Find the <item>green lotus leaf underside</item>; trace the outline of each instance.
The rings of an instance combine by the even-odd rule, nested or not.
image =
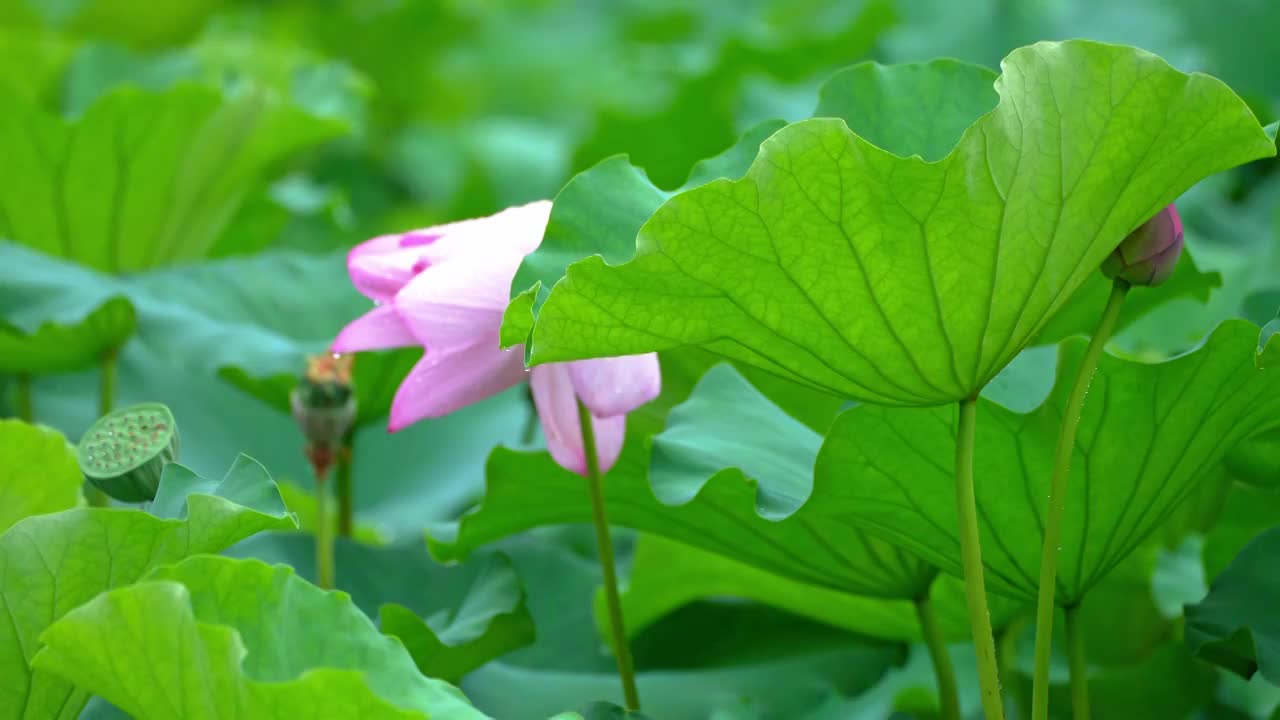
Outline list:
[[[649,439],[639,433],[629,436],[622,456],[604,482],[611,522],[688,544],[773,574],[838,591],[893,600],[914,599],[927,591],[937,570],[910,553],[839,520],[814,522],[827,499],[813,491],[812,473],[822,436],[780,411],[728,365],[718,366],[706,373],[687,402],[672,410],[665,431]],[[433,552],[439,559],[454,559],[490,541],[534,527],[590,520],[589,496],[581,478],[559,467],[545,452],[530,453],[497,448],[488,460],[485,502],[451,527],[436,530],[430,540]]]
[[[1080,601],[1087,591],[1157,530],[1201,482],[1211,481],[1228,450],[1244,439],[1280,425],[1280,376],[1255,366],[1258,326],[1243,320],[1227,320],[1195,351],[1162,363],[1146,364],[1103,355],[1082,413],[1068,490],[1059,563],[1057,601],[1065,606]],[[863,405],[843,413],[829,432],[815,467],[815,496],[827,499],[813,511],[819,516],[838,516],[883,539],[898,543],[949,573],[962,573],[954,503],[955,407],[897,408]],[[1025,415],[981,398],[978,403],[975,478],[986,581],[991,591],[1027,599],[1036,596],[1044,512],[1055,446],[1070,386],[1087,342],[1076,337],[1061,345],[1057,381],[1048,401]],[[1263,356],[1280,354],[1280,341],[1271,340]]]
[[[967,128],[947,154],[936,161],[896,154],[835,118],[815,118],[786,126],[768,138],[743,179],[713,181],[668,199],[639,231],[634,259],[615,267],[594,256],[571,265],[540,308],[527,352],[531,364],[646,352],[694,344],[845,397],[891,405],[928,406],[973,396],[1037,335],[1131,230],[1207,175],[1275,153],[1275,146],[1244,102],[1213,77],[1182,73],[1145,51],[1087,41],[1042,42],[1010,53],[994,86],[999,102]],[[952,106],[931,107],[926,98],[916,107],[946,115]],[[972,113],[972,103],[954,112]]]

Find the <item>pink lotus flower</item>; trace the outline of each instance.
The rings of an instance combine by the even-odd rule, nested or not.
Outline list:
[[[492,215],[400,234],[376,237],[354,248],[348,256],[349,273],[355,287],[377,306],[345,327],[332,344],[333,352],[351,352],[421,345],[426,351],[398,389],[391,409],[389,430],[393,432],[425,418],[440,417],[516,385],[526,377],[522,348],[499,349],[499,331],[512,280],[523,257],[540,245],[551,208],[550,201],[539,201]],[[578,399],[590,410],[601,472],[615,464],[624,440],[626,413],[654,399],[661,388],[657,354],[648,354],[537,366],[529,374],[533,398],[552,458],[568,470],[585,475],[587,466],[577,408]]]

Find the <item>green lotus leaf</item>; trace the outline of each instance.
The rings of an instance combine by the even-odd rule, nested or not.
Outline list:
[[[1204,575],[1212,581],[1223,572],[1255,537],[1270,528],[1280,526],[1280,488],[1274,487],[1262,488],[1242,483],[1233,484],[1221,506],[1221,510],[1212,529],[1205,533],[1203,553]]]
[[[64,615],[43,632],[34,664],[38,670],[58,675],[140,719],[274,717],[470,720],[484,718],[453,685],[421,676],[401,642],[381,634],[345,594],[324,591],[297,577],[291,567],[215,556],[197,556],[152,572],[143,582],[106,592]]]
[[[1247,678],[1258,672],[1273,685],[1280,685],[1280,620],[1275,611],[1280,604],[1280,576],[1275,571],[1280,553],[1280,526],[1257,535],[1213,582],[1208,595],[1200,603],[1186,607],[1186,642],[1193,654]]]
[[[1093,717],[1131,720],[1161,720],[1196,717],[1199,710],[1214,697],[1216,680],[1212,668],[1198,661],[1179,643],[1170,641],[1160,645],[1141,661],[1102,669],[1091,666],[1089,676],[1090,709]],[[1050,692],[1051,718],[1072,718],[1070,689],[1064,672],[1060,682],[1052,686]],[[1031,695],[1030,667],[1018,673],[1006,684],[1007,696],[1016,697],[1023,707],[1029,707]],[[1208,713],[1206,717],[1220,717]]]
[[[118,351],[133,334],[136,326],[136,314],[133,306],[127,298],[117,296],[108,299],[75,324],[44,323],[29,334],[10,324],[0,321],[0,372],[23,374],[42,374],[80,371],[98,364],[108,354]]]
[[[717,709],[727,705],[754,707],[772,718],[796,718],[795,710],[811,706],[815,687],[838,687],[844,694],[859,694],[876,684],[888,669],[903,662],[901,644],[868,641],[865,637],[762,606],[739,603],[703,603],[653,624],[633,642],[639,688],[645,714],[653,718],[718,718]],[[481,667],[468,676],[463,686],[475,704],[498,719],[540,720],[593,699],[622,702],[615,662],[604,652],[593,622],[592,599],[601,582],[600,565],[592,555],[593,535],[588,524],[543,529],[502,542],[500,549],[510,556],[527,589],[539,637],[534,645]]]
[[[337,136],[346,127],[340,122],[319,119],[257,90],[226,97],[222,92],[197,85],[179,85],[158,94],[124,86],[102,97],[77,119],[68,123],[14,97],[4,96],[6,111],[0,121],[0,153],[6,160],[6,171],[0,181],[0,235],[105,272],[131,272],[206,256],[247,192],[274,164],[305,148]]]
[[[721,598],[746,598],[857,633],[874,637],[917,642],[921,639],[917,612],[910,599],[894,600],[856,595],[787,578],[720,555],[653,535],[643,535],[638,541],[631,563],[629,578],[622,600],[628,632],[634,635],[670,613],[693,602]],[[971,633],[964,608],[963,585],[945,574],[932,584],[929,594],[946,637],[958,641],[969,639]],[[993,624],[998,627],[1006,624],[1023,605],[997,596],[992,599]],[[596,623],[603,628],[606,618],[602,595],[597,598]]]
[[[29,516],[52,513],[73,508],[83,503],[82,488],[84,482],[74,449],[63,435],[55,430],[14,419],[2,419],[0,423],[0,455],[4,460],[0,467],[0,534],[17,522]]]
[[[1079,602],[1087,591],[1155,531],[1222,460],[1226,451],[1245,437],[1280,425],[1280,376],[1256,368],[1253,358],[1258,328],[1244,320],[1227,321],[1195,351],[1163,363],[1150,365],[1103,356],[1082,415],[1064,524],[1056,597],[1063,606]],[[898,543],[950,573],[961,574],[952,495],[956,408],[907,409],[862,405],[842,414],[828,434],[815,469],[815,487],[828,488],[829,498],[814,514],[840,517],[867,532]],[[1029,414],[1020,414],[983,399],[979,403],[975,476],[988,589],[1027,599],[1036,595],[1042,517],[1052,458],[1069,387],[1087,343],[1078,337],[1061,345],[1057,383],[1048,401]]]
[[[483,553],[463,564],[446,566],[433,562],[419,536],[407,542],[377,546],[338,537],[334,547],[335,573],[338,585],[367,616],[378,619],[382,633],[399,637],[424,675],[455,683],[478,666],[534,642],[534,623],[527,606],[523,584],[506,556],[496,553]],[[300,533],[261,533],[223,554],[293,566],[302,578],[311,582],[316,565],[314,538]]]
[[[483,558],[466,595],[456,607],[436,613],[424,620],[411,610],[401,605],[390,603],[382,606],[379,616],[381,631],[401,639],[422,674],[455,683],[469,672],[495,658],[533,642],[535,634],[534,624],[525,603],[525,596],[518,577],[505,557],[495,555]]]
[[[813,463],[821,440],[819,435],[775,408],[730,368],[720,367],[707,374],[688,403],[673,410],[667,431],[653,438],[652,467],[645,456],[646,436],[632,433],[620,459],[604,481],[611,522],[693,545],[783,576],[846,592],[895,599],[914,599],[926,590],[937,571],[893,544],[870,537],[848,525],[816,525],[811,519],[824,500],[817,491],[810,495]],[[532,527],[590,520],[588,492],[580,477],[560,468],[545,452],[519,452],[500,447],[491,454],[487,468],[487,491],[483,505],[463,516],[455,526],[436,529],[428,540],[435,556],[452,560],[483,544]],[[740,430],[753,440],[768,439],[748,457],[737,456],[750,446],[731,437]],[[723,412],[729,402],[735,415],[724,417],[729,426],[708,426],[703,423]],[[723,439],[718,447],[700,450],[697,443],[714,436]]]
[[[771,136],[743,180],[713,182],[669,199],[640,230],[635,260],[614,268],[595,256],[571,266],[540,311],[528,352],[532,364],[644,352],[694,343],[842,396],[887,404],[935,406],[974,395],[1038,334],[1128,232],[1206,175],[1276,153],[1274,145],[1243,102],[1212,77],[1179,73],[1157,57],[1135,49],[1083,41],[1036,44],[1010,53],[995,86],[1001,101],[966,130],[951,152],[937,162],[896,156],[852,132],[842,120],[818,118],[790,125]]]
[[[0,717],[75,717],[89,699],[89,694],[79,686],[31,665],[42,633],[55,621],[103,591],[137,582],[152,569],[196,554],[218,552],[257,532],[294,527],[265,470],[251,460],[241,457],[228,474],[229,482],[188,484],[192,475],[178,464],[170,465],[162,478],[155,505],[171,517],[163,518],[131,508],[82,508],[24,518],[0,535],[0,662]],[[172,516],[173,511],[186,514],[182,519]]]

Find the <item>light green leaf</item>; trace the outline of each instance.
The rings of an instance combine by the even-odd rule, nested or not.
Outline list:
[[[158,94],[125,87],[106,95],[70,124],[13,97],[5,100],[7,111],[0,120],[0,152],[6,159],[6,171],[0,182],[0,235],[106,272],[131,272],[206,256],[248,190],[274,165],[300,150],[336,136],[344,128],[341,123],[317,119],[262,92],[246,92],[230,98],[210,88],[184,84]]]
[[[1272,684],[1280,686],[1280,617],[1275,612],[1280,603],[1280,575],[1275,572],[1280,554],[1280,526],[1259,534],[1213,582],[1208,595],[1202,602],[1185,607],[1187,644],[1193,654],[1247,678],[1258,672]]]
[[[83,503],[82,488],[84,481],[74,449],[62,434],[50,428],[30,424],[14,419],[2,419],[0,423],[0,490],[0,534],[25,517],[71,509]]]
[[[1212,77],[1181,74],[1153,55],[1129,48],[1069,40],[1019,49],[1006,58],[996,87],[1001,102],[967,130],[953,150],[936,164],[892,155],[851,132],[840,120],[816,119],[793,124],[768,139],[745,179],[712,183],[671,198],[640,231],[637,258],[615,268],[594,257],[575,264],[548,298],[536,323],[530,357],[532,364],[653,351],[693,343],[848,397],[890,404],[931,405],[959,400],[976,392],[1034,338],[1128,232],[1201,178],[1276,151],[1245,104]]]
[[[0,319],[0,372],[28,374],[41,374],[79,371],[93,366],[100,362],[106,354],[117,352],[133,334],[136,326],[136,312],[127,298],[117,296],[108,299],[75,324],[44,323],[29,334]]]
[[[104,698],[140,720],[171,718],[256,718],[260,717],[484,719],[454,686],[419,675],[403,645],[380,633],[343,593],[326,592],[298,578],[290,567],[214,556],[197,556],[155,571],[142,583],[109,591],[63,616],[40,635],[44,645],[33,662],[42,671],[55,673]]]
[[[284,529],[294,526],[264,471],[235,476],[254,482],[215,487],[202,482],[202,488],[212,489],[218,494],[188,494],[190,487],[168,487],[191,478],[181,466],[169,465],[161,480],[160,494],[168,499],[162,505],[170,509],[185,495],[185,519],[164,519],[135,509],[113,508],[83,508],[25,518],[0,535],[0,700],[0,716],[22,718],[74,717],[88,700],[88,693],[59,678],[29,665],[39,647],[39,636],[50,624],[103,591],[137,582],[151,569],[199,553],[218,552],[255,533],[270,529]],[[239,505],[221,494],[253,499],[259,504],[251,508]],[[243,472],[251,462],[246,459],[236,462]]]
[[[1252,360],[1257,328],[1244,320],[1225,322],[1198,350],[1164,363],[1149,365],[1103,356],[1082,415],[1067,505],[1059,566],[1057,599],[1062,605],[1074,603],[1159,527],[1221,461],[1227,449],[1244,438],[1280,423],[1280,377],[1256,368]],[[952,496],[956,408],[896,409],[865,405],[846,412],[833,427],[818,458],[814,484],[831,494],[815,515],[836,515],[885,539],[898,542],[948,572],[961,573]],[[994,592],[1029,598],[1036,594],[1042,518],[1051,462],[1068,388],[1086,345],[1076,338],[1061,346],[1057,384],[1048,401],[1030,414],[1019,414],[982,399],[979,404],[976,467],[978,506],[988,586]]]

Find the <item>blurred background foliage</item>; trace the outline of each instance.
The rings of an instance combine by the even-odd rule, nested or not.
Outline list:
[[[340,327],[368,306],[345,279],[345,250],[368,237],[496,211],[505,206],[553,196],[573,174],[615,154],[627,154],[661,188],[677,188],[697,160],[719,153],[762,119],[809,117],[819,84],[837,68],[861,61],[914,62],[947,55],[996,68],[1009,49],[1040,40],[1085,37],[1146,47],[1181,69],[1214,73],[1246,99],[1264,124],[1280,118],[1280,4],[1269,0],[976,0],[959,4],[942,0],[523,0],[190,0],[159,5],[128,0],[0,0],[0,240],[0,345],[32,363],[4,365],[5,414],[16,414],[19,384],[32,382],[35,418],[76,439],[96,415],[102,339],[135,332],[120,351],[116,404],[158,399],[172,406],[183,433],[183,463],[216,474],[240,451],[261,460],[279,480],[309,488],[301,441],[282,403],[306,353],[321,351]],[[884,718],[895,708],[927,716],[929,671],[920,653],[757,604],[700,600],[649,624],[636,642],[643,692],[655,718]],[[483,497],[486,457],[495,445],[529,449],[530,410],[521,388],[391,437],[382,426],[390,395],[415,353],[359,356],[361,415],[355,446],[356,508],[363,541],[342,549],[339,567],[395,569],[347,573],[349,589],[369,612],[388,599],[425,613],[466,592],[468,573],[443,573],[426,554],[423,530],[454,520]],[[462,686],[483,709],[503,719],[543,717],[586,699],[617,696],[613,667],[594,630],[591,594],[598,583],[589,536],[571,527],[536,531],[499,543],[520,576],[537,632],[536,643],[467,675]],[[1156,358],[1186,350],[1227,316],[1271,321],[1280,306],[1280,164],[1269,159],[1208,180],[1179,202],[1197,265],[1224,278],[1208,303],[1178,299],[1142,319],[1116,340],[1117,349]],[[1149,622],[1116,629],[1097,617],[1098,635],[1112,638],[1118,685],[1129,687],[1154,671],[1181,678],[1164,700],[1237,717],[1267,717],[1280,701],[1274,688],[1221,679],[1179,654],[1167,616],[1151,608],[1152,587],[1183,589],[1194,600],[1205,578],[1176,571],[1176,549],[1153,548],[1116,579],[1115,596],[1134,599]],[[695,352],[666,357],[666,393],[635,425],[651,435],[711,363]],[[237,550],[309,568],[309,543],[267,536]],[[81,345],[63,346],[55,364],[36,336],[47,322],[83,328]],[[828,422],[837,405],[829,398],[789,395],[787,411]],[[1110,715],[1104,681],[1095,710],[1101,717],[1175,717],[1131,714],[1121,691]],[[102,308],[118,308],[123,297],[136,312],[105,328]],[[1015,622],[1004,642],[1015,656],[1027,637]],[[1225,511],[1257,515],[1257,504]],[[967,650],[955,656],[966,673]]]

